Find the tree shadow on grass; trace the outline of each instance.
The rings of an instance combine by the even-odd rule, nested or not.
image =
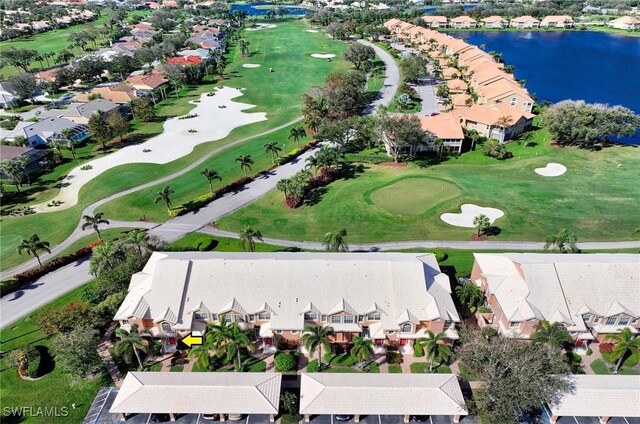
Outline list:
[[[34,347],[40,353],[40,363],[37,372],[37,376],[40,377],[44,376],[50,373],[54,370],[55,366],[55,361],[53,357],[50,353],[48,347],[42,345],[38,345]]]
[[[489,227],[483,231],[483,234],[487,236],[496,236],[500,234],[501,233],[501,229],[499,227],[495,226],[491,226]]]

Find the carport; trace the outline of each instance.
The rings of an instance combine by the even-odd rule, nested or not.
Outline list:
[[[213,373],[209,372],[187,373],[147,372],[129,372],[126,377],[109,411],[118,414],[123,421],[131,414],[168,414],[173,422],[182,414],[219,414],[220,421],[225,421],[227,414],[251,414],[255,419],[263,415],[266,421],[273,422],[278,413],[281,384],[281,373]]]
[[[305,422],[310,422],[312,416],[319,416],[313,422],[320,424],[338,424],[333,418],[333,414],[353,416],[353,422],[371,424],[396,424],[409,422],[411,416],[441,416],[450,417],[456,423],[464,416],[468,415],[461,389],[456,376],[452,374],[359,374],[303,373],[301,377],[300,404],[300,412],[304,417]]]
[[[561,398],[556,404],[552,405],[545,411],[549,416],[551,423],[558,424],[635,424],[640,423],[640,376],[632,375],[573,375],[572,379],[574,384],[573,390]]]

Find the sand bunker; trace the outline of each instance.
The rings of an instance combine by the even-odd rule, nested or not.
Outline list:
[[[254,31],[266,29],[271,29],[276,27],[276,25],[274,24],[264,24],[258,23],[260,24],[256,24],[254,27],[246,28],[247,31]]]
[[[243,64],[242,67],[245,68],[258,68],[262,65],[258,64]]]
[[[337,55],[333,54],[323,54],[313,53],[315,54],[311,54],[311,57],[323,59],[328,59],[333,58]]]
[[[305,31],[308,32],[313,33],[317,33],[320,31],[316,30],[310,29]]]
[[[549,177],[554,177],[563,175],[568,169],[563,165],[558,163],[548,163],[545,167],[541,168],[537,168],[533,171],[542,176]]]
[[[197,116],[187,119],[172,118],[165,121],[163,127],[163,133],[142,143],[125,147],[111,154],[83,164],[92,166],[90,170],[82,170],[78,167],[72,169],[62,182],[59,194],[47,203],[57,200],[65,203],[58,207],[47,207],[46,203],[34,206],[35,210],[39,212],[59,211],[74,206],[78,201],[78,193],[83,185],[104,172],[117,166],[134,163],[150,163],[165,164],[189,154],[197,145],[224,138],[235,128],[261,121],[267,120],[266,113],[247,113],[243,111],[256,106],[231,100],[242,95],[241,91],[234,88],[224,87],[215,90],[213,97],[203,93],[196,105],[189,113]]]
[[[448,224],[460,227],[470,228],[474,228],[473,220],[477,216],[483,214],[487,216],[491,224],[496,220],[504,215],[503,211],[495,208],[482,207],[472,204],[463,204],[461,207],[461,213],[445,213],[440,216],[441,220]]]

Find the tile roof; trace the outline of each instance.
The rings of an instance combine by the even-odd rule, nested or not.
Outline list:
[[[459,119],[451,112],[444,113],[434,116],[421,116],[419,117],[423,130],[434,134],[437,138],[444,139],[464,139],[464,134]]]

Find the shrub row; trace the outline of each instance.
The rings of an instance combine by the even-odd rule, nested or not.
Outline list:
[[[367,155],[361,154],[348,154],[346,159],[350,162],[360,163],[377,164],[391,162],[390,158],[382,156]]]
[[[264,171],[262,171],[253,176],[243,177],[229,184],[222,187],[214,192],[199,196],[185,203],[179,208],[169,212],[170,217],[180,216],[200,208],[221,197],[230,192],[235,191],[247,184],[262,176],[277,167],[290,162],[307,151],[315,147],[319,142],[313,141],[305,145],[295,149],[280,157],[276,160],[276,164]]]
[[[274,361],[275,363],[275,367],[277,372],[289,372],[295,370],[297,366],[297,362],[293,355],[289,353],[278,353],[275,357]]]
[[[103,242],[96,242],[82,248],[71,254],[57,258],[45,263],[42,267],[33,268],[22,273],[18,274],[13,277],[6,279],[0,282],[0,296],[4,296],[15,291],[22,286],[32,282],[47,274],[76,261],[81,258],[90,254],[94,247],[102,243]]]

